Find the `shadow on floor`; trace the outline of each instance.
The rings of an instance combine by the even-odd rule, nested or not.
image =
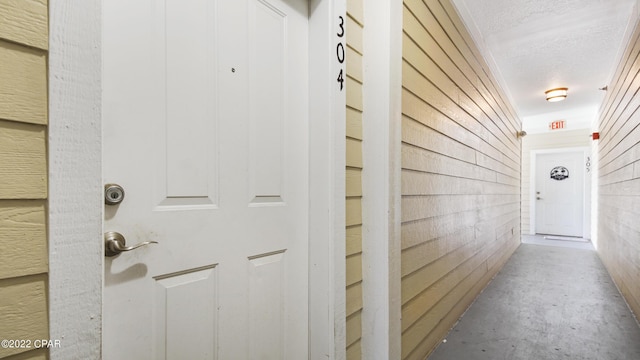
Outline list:
[[[541,360],[570,359],[593,360],[640,359],[640,327],[589,242],[548,240],[539,236],[523,237],[523,242],[503,268],[477,299],[428,360]]]

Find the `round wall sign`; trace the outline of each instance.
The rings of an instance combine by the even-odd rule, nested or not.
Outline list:
[[[559,166],[555,167],[551,170],[550,175],[551,179],[558,180],[563,180],[568,178],[569,176],[569,171],[566,167],[562,166]]]

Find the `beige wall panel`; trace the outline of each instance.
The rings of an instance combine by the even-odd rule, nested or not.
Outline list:
[[[404,116],[441,133],[449,137],[474,149],[478,149],[482,140],[472,133],[468,131],[459,124],[455,122],[410,91],[403,88],[402,95],[402,107]]]
[[[634,96],[640,87],[640,68],[637,73],[633,74],[634,78],[633,82],[625,86],[624,93],[622,97],[615,99],[628,105],[616,108],[612,115],[612,120],[606,127],[602,129],[607,136],[602,138],[601,148],[604,153],[608,152],[615,144],[610,141],[611,139],[615,139],[619,133],[623,135],[630,132],[633,128],[634,123],[627,121],[635,115],[636,111],[640,105],[640,98]]]
[[[420,148],[445,155],[471,163],[475,163],[475,151],[472,149],[421,124],[403,115],[402,124],[402,141]]]
[[[363,29],[361,25],[357,23],[351,18],[348,17],[345,21],[345,25],[347,37],[347,45],[352,48],[357,52],[364,55],[363,48]]]
[[[516,187],[520,185],[520,176],[516,178],[515,178],[511,176],[499,173],[496,173],[496,182],[502,184],[513,186],[517,186]],[[516,175],[518,174],[513,174]]]
[[[403,170],[402,175],[402,194],[411,195],[430,195],[447,194],[466,195],[483,194],[487,195],[516,194],[520,194],[520,190],[519,186],[513,186],[491,182],[480,181],[473,179],[457,177],[433,173],[428,173],[418,172],[411,170]]]
[[[476,151],[476,163],[480,166],[488,168],[517,180],[521,179],[520,178],[520,168],[516,169],[510,166],[506,166],[493,158],[479,151]]]
[[[48,9],[46,0],[0,0],[0,38],[42,49],[48,49]]]
[[[478,292],[486,285],[488,273],[481,271],[476,271],[455,287],[431,308],[429,312],[422,317],[410,328],[403,332],[402,341],[402,359],[423,360],[424,354],[433,349],[440,341],[463,312],[473,300]]]
[[[604,185],[600,185],[600,195],[615,196],[640,196],[640,179],[635,179],[619,183]]]
[[[402,135],[402,254],[402,358],[423,360],[442,338],[461,314],[519,244],[521,183],[521,144],[514,134],[521,128],[521,123],[504,97],[466,31],[449,0],[405,0],[403,48]]]
[[[347,287],[346,292],[346,316],[348,317],[358,311],[362,309],[362,281],[360,281],[351,285]]]
[[[486,264],[482,256],[475,256],[470,258],[453,271],[447,274],[429,287],[424,287],[423,291],[402,306],[402,331],[404,332],[415,324],[426,313],[425,309],[430,310],[448,294],[455,288],[461,286],[465,288],[471,287],[470,282],[476,281],[484,275],[487,271]]]
[[[468,114],[462,111],[453,101],[438,90],[431,82],[426,79],[413,68],[407,62],[403,62],[403,87],[433,107],[437,108],[449,118],[455,121],[471,135],[482,137],[487,130],[482,127],[477,127],[478,122]],[[518,163],[506,156],[494,146],[486,143],[492,139],[481,139],[474,147],[499,161],[508,165],[513,169],[519,169]],[[413,112],[412,109],[407,109],[405,114],[410,116]]]
[[[356,254],[347,257],[346,262],[347,262],[346,267],[346,285],[350,286],[361,281],[362,281],[362,253]]]
[[[346,199],[346,226],[352,226],[362,224],[362,215],[361,198],[356,198],[354,199]]]
[[[634,123],[626,120],[632,117],[640,105],[640,98],[634,96],[640,87],[640,78],[639,76],[640,68],[634,68],[635,73],[631,74],[629,78],[634,80],[629,83],[625,82],[622,87],[620,96],[615,98],[615,100],[626,105],[621,107],[616,107],[609,115],[611,120],[601,130],[608,136],[603,137],[600,143],[600,147],[603,153],[607,153],[611,148],[617,144],[610,140],[615,139],[619,133],[625,134],[633,130]]]
[[[485,210],[492,212],[499,206],[520,203],[519,194],[511,195],[470,195],[466,196],[448,195],[424,196],[404,196],[402,199],[402,220],[403,222],[463,212],[473,210]]]
[[[46,52],[25,47],[0,40],[0,89],[0,119],[41,124],[47,124],[47,75]]]
[[[403,333],[403,359],[409,359],[424,360],[423,354],[430,352],[450,330],[451,324],[458,320],[459,315],[455,316],[457,314],[462,314],[467,307],[472,303],[478,293],[482,290],[495,274],[495,272],[480,269],[486,265],[483,263],[481,267],[472,272],[456,287],[434,306],[432,311],[426,316],[422,318],[410,329]],[[513,252],[506,252],[500,262],[504,264]]]
[[[362,225],[357,225],[355,226],[351,226],[346,229],[346,256],[348,256],[362,252]]]
[[[439,0],[426,0],[425,3],[447,35],[441,39],[451,39],[452,44],[458,48],[461,54],[474,70],[473,72],[479,81],[478,88],[486,88],[486,94],[487,98],[492,98],[491,94],[495,94],[494,98],[500,98],[503,105],[507,102],[502,99],[506,98],[503,92],[498,89],[497,82],[489,75],[491,71],[475,46],[471,46],[472,41],[467,42],[461,33],[466,33],[465,26],[455,12],[447,14]],[[496,122],[497,126],[505,128],[505,133],[515,133],[520,126],[519,121],[515,121],[515,112],[511,111],[509,116],[505,116],[500,122]],[[471,39],[467,32],[467,37],[470,41]],[[506,128],[510,126],[510,130]],[[427,28],[432,29],[432,27]]]
[[[471,179],[475,179],[490,182],[497,182],[497,174],[495,171],[449,157],[433,152],[419,148],[406,144],[402,144],[401,151],[401,156],[403,168],[417,171],[441,174]]]
[[[640,216],[640,202],[638,198],[630,196],[621,196],[616,198],[610,197],[603,198],[599,205],[618,211],[622,210]]]
[[[604,105],[601,112],[603,121],[601,123],[605,125],[609,119],[608,114],[617,103],[614,99],[618,93],[624,82],[618,80],[632,73],[631,67],[640,65],[635,60],[640,52],[640,32],[635,31],[628,43],[629,46],[625,49],[620,63],[612,77],[613,83],[609,84],[607,93],[605,94]]]
[[[0,159],[4,159],[0,164],[0,199],[42,199],[47,197],[46,127],[42,126],[16,123],[5,121],[0,121]]]
[[[362,112],[358,110],[347,107],[346,114],[346,136],[352,138],[362,140]]]
[[[637,279],[640,266],[640,244],[637,240],[640,236],[640,227],[637,220],[640,214],[640,180],[637,161],[640,157],[640,117],[635,112],[640,105],[640,97],[636,94],[640,86],[640,43],[636,40],[640,39],[640,29],[636,27],[631,41],[609,87],[597,127],[601,133],[601,138],[597,145],[599,149],[599,163],[600,167],[598,197],[599,204],[598,225],[598,251],[601,258],[621,292],[636,315],[640,314],[640,284]]]
[[[479,102],[474,102],[469,95],[460,89],[460,84],[455,83],[450,77],[450,72],[456,72],[459,70],[450,63],[442,64],[438,64],[433,61],[426,54],[418,45],[405,34],[403,38],[403,49],[405,59],[409,64],[415,67],[419,67],[418,72],[432,83],[460,107],[469,114],[470,118],[477,120],[475,121],[468,120],[465,127],[496,147],[505,155],[516,161],[519,155],[516,151],[516,144],[507,140],[506,132],[502,132],[488,116],[479,108],[480,104],[487,104],[479,96],[474,100]],[[429,36],[425,32],[423,37],[416,37],[417,41]],[[494,118],[498,118],[496,114],[492,113]],[[514,136],[509,136],[508,139],[516,138]]]
[[[362,83],[363,81],[362,56],[361,54],[357,52],[351,47],[347,46],[346,51],[346,68],[348,76],[354,78],[357,82]]]
[[[458,42],[451,42],[449,37],[459,38],[459,34],[455,30],[450,34],[440,27],[440,22],[449,23],[448,17],[437,19],[431,11],[419,0],[406,0],[405,4],[420,22],[430,33],[456,65],[466,76],[472,83],[486,101],[496,109],[502,115],[504,106],[499,106],[505,103],[501,98],[503,95],[494,96],[496,93],[496,87],[493,81],[488,78],[485,72],[489,73],[488,69],[482,67],[467,46]],[[502,118],[507,124],[511,124],[513,134],[519,126],[513,119],[514,115],[502,116]],[[494,98],[499,98],[501,103],[497,104],[495,101]],[[512,111],[506,111],[510,114],[516,114]]]
[[[435,239],[424,242],[402,251],[401,276],[406,276],[426,266],[448,254],[462,247],[466,244],[473,241],[475,237],[475,231],[474,227],[466,227],[454,233]]]
[[[402,278],[402,299],[403,303],[409,301],[433,284],[450,272],[454,270],[466,261],[471,258],[478,255],[479,251],[479,245],[474,239],[450,253],[445,255],[434,262]]]
[[[599,182],[600,185],[609,185],[631,180],[635,177],[634,170],[635,164],[630,164],[623,167],[613,171],[601,176]]]
[[[348,168],[346,171],[346,197],[362,197],[362,170],[358,169]]]
[[[617,137],[619,141],[616,146],[609,151],[601,151],[600,154],[602,160],[602,164],[604,165],[620,156],[626,152],[630,148],[636,144],[640,141],[640,128],[636,127],[628,133],[622,134],[618,134],[621,135]],[[636,117],[636,119],[631,119],[631,121],[638,121]]]
[[[357,341],[361,338],[361,329],[362,313],[363,312],[359,311],[348,317],[347,316],[346,325],[346,333],[347,331],[346,341],[347,347],[348,347]]]
[[[346,95],[346,103],[348,107],[358,110],[363,111],[362,84],[347,75],[346,79],[345,84],[347,94]]]
[[[3,339],[48,339],[47,292],[47,274],[36,275],[11,279],[0,280],[0,319],[0,333]],[[8,348],[0,347],[0,358],[24,352],[29,349]]]
[[[5,360],[47,360],[48,358],[48,349],[41,348],[41,349],[32,350],[5,358]]]
[[[48,253],[46,231],[46,213],[44,201],[0,201],[0,239],[2,239],[3,249],[0,253],[0,279],[44,273],[48,271]]]
[[[363,13],[364,9],[363,4],[363,0],[347,0],[347,12],[349,16],[360,25],[364,24],[363,19]]]
[[[449,236],[463,230],[468,227],[473,227],[479,219],[477,210],[461,212],[433,218],[428,218],[410,222],[403,223],[401,230],[402,250],[430,241],[443,237]]]
[[[362,142],[359,140],[348,138],[346,140],[346,149],[347,153],[346,158],[346,166],[348,167],[357,168],[361,169],[363,165],[362,164]]]
[[[620,168],[633,163],[637,162],[640,158],[640,142],[630,148],[620,156],[613,160],[605,164],[600,164],[599,170],[599,174],[603,176],[615,171]]]
[[[361,341],[357,341],[347,348],[346,355],[346,359],[349,360],[360,360],[362,357]]]
[[[361,325],[361,315],[363,303],[362,293],[362,177],[363,157],[362,153],[363,127],[363,70],[362,66],[363,56],[363,0],[348,0],[347,5],[347,16],[345,20],[346,42],[346,78],[345,82],[346,92],[346,167],[346,234],[346,294],[347,326],[346,330],[348,359],[360,359],[361,355],[360,337],[362,332]]]

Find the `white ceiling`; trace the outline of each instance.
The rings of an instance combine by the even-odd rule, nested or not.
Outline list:
[[[638,9],[636,5],[637,0],[452,0],[472,35],[510,98],[523,123],[523,128],[529,132],[545,132],[550,121],[566,120],[568,129],[590,127],[591,122],[595,119],[605,92],[598,89],[606,85],[616,67],[628,37],[628,24],[634,25]],[[553,103],[545,102],[544,91],[556,87],[569,87],[568,97],[565,101]]]

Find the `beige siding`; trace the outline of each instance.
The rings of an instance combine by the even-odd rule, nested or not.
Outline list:
[[[43,273],[47,272],[48,249],[45,241],[46,235],[46,221],[45,202],[41,200],[25,201],[21,200],[15,201],[0,201],[0,237],[3,243],[3,249],[0,253],[0,279]]]
[[[48,338],[48,257],[46,216],[47,182],[47,76],[48,20],[47,2],[42,0],[0,0],[0,246],[3,250],[0,256],[0,333],[3,339],[32,340]],[[35,344],[31,342],[31,348],[0,348],[0,358],[21,359],[46,359],[49,352],[45,349],[34,350]]]
[[[403,18],[402,163],[402,255],[401,259],[402,335],[402,359],[423,359],[429,354],[520,243],[520,185],[521,147],[515,133],[522,127],[520,121],[500,90],[450,2],[434,0],[405,0]]]
[[[3,339],[18,339],[25,340],[48,339],[47,306],[46,296],[47,280],[47,274],[40,274],[31,276],[0,280],[0,313],[2,317],[0,324],[0,333]],[[27,351],[30,349],[19,348],[0,347],[0,358]]]
[[[47,85],[46,51],[30,48],[0,39],[0,63],[4,65],[0,67],[0,119],[11,120],[40,124],[47,124]]]
[[[640,115],[637,110],[640,106],[640,97],[637,92],[640,88],[640,29],[636,28],[633,36],[611,83],[602,108],[598,126],[600,137],[598,148],[599,183],[598,196],[599,209],[598,218],[598,251],[605,265],[635,314],[640,315],[640,240],[640,227],[638,220],[640,212]]]
[[[363,25],[363,0],[347,0],[346,37],[346,75],[345,87],[347,100],[346,139],[346,199],[346,287],[346,330],[347,360],[361,359],[361,344],[362,322],[361,318],[363,305],[362,292],[362,170],[363,166],[362,147],[363,75],[362,61],[363,55],[362,37]]]
[[[530,198],[532,190],[530,186],[531,168],[531,151],[535,150],[552,149],[579,147],[587,147],[591,146],[590,129],[577,129],[579,130],[561,131],[539,134],[530,134],[523,138],[522,145],[522,196],[521,200],[522,204],[522,234],[530,234],[530,218],[531,214],[530,207],[531,203]]]
[[[0,0],[0,38],[44,50],[48,49],[48,9],[46,0]]]

